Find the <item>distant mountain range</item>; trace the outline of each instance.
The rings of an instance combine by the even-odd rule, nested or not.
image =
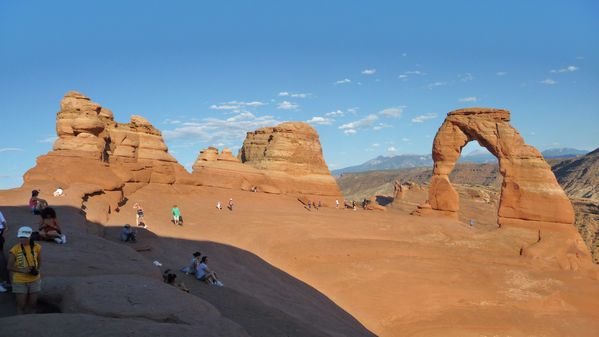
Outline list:
[[[333,170],[332,174],[336,176],[344,173],[399,169],[421,167],[431,167],[433,164],[432,156],[429,154],[424,155],[410,154],[403,154],[392,156],[379,156],[373,159],[367,161],[359,165]],[[464,163],[468,162],[473,163],[496,163],[497,159],[491,154],[483,149],[479,151],[474,151],[468,154],[464,154],[459,158],[459,162]],[[541,152],[545,158],[569,158],[584,155],[587,151],[570,148],[552,148]]]

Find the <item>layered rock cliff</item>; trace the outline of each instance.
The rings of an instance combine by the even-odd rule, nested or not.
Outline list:
[[[297,194],[337,198],[341,196],[337,183],[330,174],[322,155],[322,150],[318,135],[315,129],[305,123],[297,122],[287,122],[274,127],[262,128],[252,132],[248,132],[246,138],[237,158],[233,157],[231,151],[225,148],[220,154],[217,149],[212,147],[201,151],[193,167],[193,177],[203,185],[258,191],[270,193]]]

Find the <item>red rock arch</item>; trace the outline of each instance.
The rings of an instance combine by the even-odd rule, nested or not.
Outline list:
[[[434,170],[429,189],[429,205],[434,210],[456,215],[459,208],[459,197],[448,178],[461,153],[462,148],[469,142],[475,140],[497,157],[501,174],[503,179],[498,215],[498,224],[525,225],[531,221],[570,224],[574,223],[574,213],[571,203],[563,190],[559,185],[552,171],[538,150],[525,143],[519,132],[510,125],[510,114],[508,110],[481,108],[469,108],[451,111],[438,131],[434,140],[432,153],[434,162]]]

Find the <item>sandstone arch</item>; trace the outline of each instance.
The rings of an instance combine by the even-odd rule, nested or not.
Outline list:
[[[429,189],[429,208],[456,216],[459,209],[459,196],[451,184],[448,176],[453,169],[461,153],[462,148],[469,142],[475,140],[497,157],[501,174],[503,179],[498,215],[498,225],[525,225],[530,224],[539,229],[537,222],[562,224],[572,224],[575,218],[573,208],[568,198],[558,183],[552,171],[538,150],[525,143],[519,132],[510,125],[510,114],[508,110],[481,108],[468,108],[449,112],[434,140],[432,153],[434,162],[434,170]]]

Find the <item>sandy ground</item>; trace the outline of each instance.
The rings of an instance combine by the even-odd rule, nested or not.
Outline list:
[[[281,308],[286,295],[273,291],[290,281],[284,277],[265,276],[270,287],[262,286],[263,279],[249,283],[230,265],[235,256],[217,248],[229,246],[255,255],[281,271],[317,290],[379,336],[596,336],[599,329],[599,281],[589,273],[567,271],[519,256],[519,248],[532,236],[517,230],[500,230],[492,226],[493,206],[477,203],[465,204],[464,209],[481,218],[473,227],[451,219],[409,216],[410,204],[383,212],[326,208],[309,211],[292,197],[203,187],[152,185],[135,192],[119,212],[112,212],[107,223],[106,237],[116,241],[117,227],[136,221],[132,204],[138,202],[144,207],[149,231],[141,236],[150,249],[144,253],[149,260],[157,259],[167,265],[179,267],[184,265],[195,248],[211,255],[211,267],[220,272],[226,289],[256,297],[270,307]],[[286,313],[304,322],[308,319],[316,326],[325,326],[316,314],[309,316],[320,304],[305,305],[296,299],[296,309]],[[27,199],[26,190],[0,194],[2,204],[20,204]],[[185,220],[183,227],[170,223],[170,207],[178,205]],[[235,201],[235,210],[217,210],[215,206],[219,199],[224,205],[230,197]],[[215,295],[189,280],[193,290],[208,297]],[[50,202],[76,206],[78,201],[66,197]],[[242,307],[226,308],[232,315],[249,315]],[[240,298],[229,294],[230,299]]]

